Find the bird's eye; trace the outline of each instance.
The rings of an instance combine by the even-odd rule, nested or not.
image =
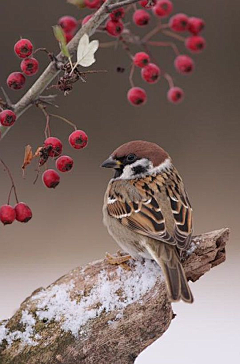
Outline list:
[[[129,154],[127,157],[127,161],[129,162],[133,162],[136,158],[136,155],[134,154]]]

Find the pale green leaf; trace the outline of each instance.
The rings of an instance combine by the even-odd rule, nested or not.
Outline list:
[[[68,50],[65,36],[64,32],[61,26],[57,25],[52,27],[54,28],[53,29],[55,37],[58,41],[60,43],[60,47],[63,54],[65,56],[68,58],[70,58],[70,54]]]

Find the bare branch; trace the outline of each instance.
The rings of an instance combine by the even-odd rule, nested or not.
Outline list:
[[[141,0],[125,0],[123,1],[119,1],[121,2],[112,5],[108,5],[106,8],[106,11],[109,13],[121,7],[127,6],[138,2]],[[148,1],[151,2],[151,0]]]
[[[55,62],[53,60],[48,66],[42,74],[36,81],[32,86],[20,100],[14,105],[11,106],[13,110],[16,114],[18,118],[31,106],[44,91],[54,79],[60,72],[55,66]],[[90,36],[95,33],[96,28],[109,16],[106,10],[109,5],[114,4],[117,0],[107,0],[91,18],[87,23],[83,25],[81,29],[77,32],[73,39],[69,42],[68,47],[69,52],[72,57],[76,52],[79,41],[85,33]],[[0,126],[1,138],[2,138],[7,134],[11,127]],[[60,51],[56,58],[58,62],[63,62],[64,64],[67,60]]]

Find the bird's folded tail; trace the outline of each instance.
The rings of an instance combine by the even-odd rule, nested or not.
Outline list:
[[[153,258],[160,266],[164,274],[166,282],[168,294],[171,301],[178,301],[181,299],[188,303],[193,303],[193,296],[189,286],[181,263],[177,253],[176,248],[165,243],[158,242],[148,243],[146,247],[148,251]]]

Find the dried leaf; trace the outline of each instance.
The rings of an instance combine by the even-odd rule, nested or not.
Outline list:
[[[57,25],[52,27],[54,28],[53,29],[55,37],[58,41],[60,43],[60,47],[63,54],[65,56],[70,59],[70,54],[68,50],[65,36],[64,32],[61,26]]]
[[[77,54],[77,65],[80,65],[84,67],[88,67],[92,65],[95,61],[94,54],[97,50],[99,46],[99,42],[98,40],[94,40],[90,42],[89,43],[89,38],[87,34],[84,34],[80,40],[78,45]]]
[[[27,166],[28,165],[30,164],[33,158],[33,156],[32,149],[30,145],[28,145],[25,147],[25,151],[23,164],[22,166],[23,174],[24,176],[24,172]]]

